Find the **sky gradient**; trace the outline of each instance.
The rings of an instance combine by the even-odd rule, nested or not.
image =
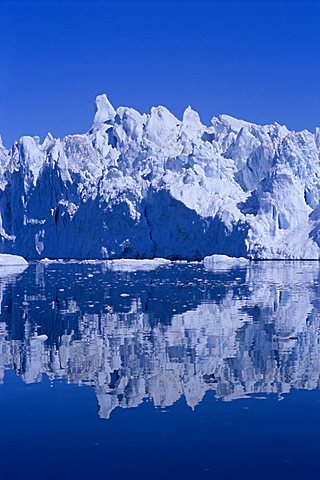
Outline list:
[[[198,111],[204,123],[209,123],[212,116],[225,113],[258,123],[278,122],[296,130],[307,128],[312,131],[320,124],[320,2],[314,1],[205,0],[93,1],[50,1],[9,0],[0,2],[0,28],[2,39],[0,46],[0,133],[7,148],[21,135],[39,135],[42,139],[48,131],[57,136],[88,131],[93,120],[95,95],[106,92],[114,106],[126,105],[147,113],[152,105],[165,105],[180,118],[188,103]]]

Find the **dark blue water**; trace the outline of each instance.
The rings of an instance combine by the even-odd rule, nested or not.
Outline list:
[[[317,262],[261,262],[238,268],[207,270],[200,264],[173,263],[150,270],[135,270],[106,263],[67,263],[33,264],[23,271],[10,268],[0,270],[0,480],[77,479],[293,479],[320,479],[319,441],[320,437],[320,270]]]

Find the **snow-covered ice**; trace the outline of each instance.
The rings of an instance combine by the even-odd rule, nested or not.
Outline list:
[[[203,124],[197,112],[188,106],[180,120],[163,106],[153,107],[149,113],[141,114],[132,108],[122,107],[115,109],[105,95],[98,95],[93,124],[89,132],[56,139],[49,133],[42,143],[38,137],[23,136],[8,150],[0,143],[0,251],[30,258],[74,258],[83,259],[156,258],[200,260],[213,254],[262,259],[320,259],[320,128],[314,134],[306,130],[294,132],[279,124],[259,125],[224,115],[213,117],[209,126]]]
[[[219,268],[223,267],[230,268],[237,266],[246,265],[249,261],[249,259],[242,257],[231,257],[224,255],[211,255],[213,256],[208,256],[204,258],[204,264],[205,268],[209,270]]]
[[[6,279],[13,278],[17,275],[21,274],[27,267],[29,263],[25,259],[21,257],[16,255],[0,254],[0,279]],[[2,287],[0,287],[0,300],[2,293]]]
[[[28,263],[23,257],[16,255],[4,254],[0,254],[0,267],[8,267],[13,266],[28,265]]]
[[[153,259],[125,259],[111,260],[104,262],[107,268],[114,271],[123,271],[127,272],[142,271],[140,270],[147,271],[151,271],[156,269],[160,266],[170,264],[170,260],[158,258]]]

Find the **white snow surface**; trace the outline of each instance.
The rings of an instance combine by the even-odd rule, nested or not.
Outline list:
[[[150,113],[142,114],[131,108],[124,107],[114,108],[106,95],[98,95],[92,128],[86,133],[55,139],[50,133],[41,144],[38,137],[23,136],[8,150],[0,143],[0,251],[30,258],[69,258],[86,259],[156,258],[200,260],[213,254],[262,259],[320,259],[320,128],[313,134],[308,131],[294,132],[278,124],[258,125],[223,115],[213,117],[210,126],[203,125],[197,112],[188,106],[181,121],[162,106],[152,108]]]
[[[16,255],[4,254],[0,254],[0,267],[22,266],[24,266],[28,265],[28,263],[23,257]]]
[[[243,265],[245,266],[250,260],[246,258],[242,257],[231,257],[224,255],[212,255],[210,256],[206,256],[204,259],[204,265],[207,270],[211,270],[227,268],[227,269]]]
[[[164,259],[157,258],[153,259],[124,259],[108,260],[103,264],[109,269],[115,271],[131,272],[140,271],[149,271],[156,270],[159,266],[170,264],[170,260]]]

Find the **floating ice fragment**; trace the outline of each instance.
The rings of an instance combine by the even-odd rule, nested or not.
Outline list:
[[[205,268],[209,270],[220,269],[224,269],[224,268],[228,269],[233,267],[244,266],[250,262],[251,261],[243,257],[231,257],[224,255],[211,255],[213,256],[208,256],[204,258],[204,264]]]
[[[7,266],[13,266],[28,265],[28,263],[23,257],[16,255],[4,254],[0,254],[0,267]]]

